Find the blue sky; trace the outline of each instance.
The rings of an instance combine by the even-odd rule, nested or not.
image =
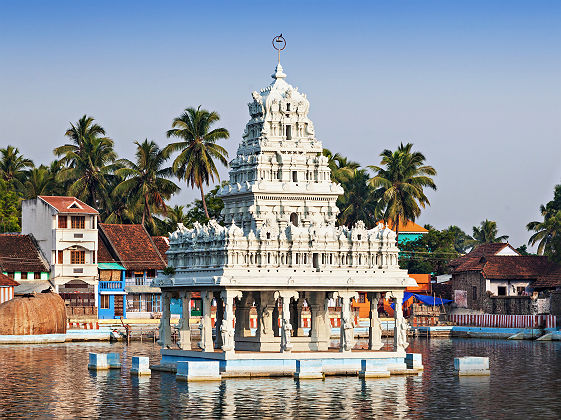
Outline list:
[[[38,164],[53,160],[52,149],[64,142],[64,129],[83,114],[93,115],[115,141],[120,156],[132,158],[133,140],[152,139],[163,145],[171,120],[187,106],[199,105],[219,112],[232,137],[225,144],[233,157],[248,117],[247,106],[251,91],[268,85],[276,59],[270,45],[273,35],[283,32],[289,44],[281,60],[289,82],[307,93],[318,136],[325,146],[365,165],[378,163],[381,150],[396,147],[400,141],[412,141],[438,171],[438,191],[430,193],[431,204],[418,221],[442,228],[455,223],[470,233],[471,227],[486,218],[497,221],[501,234],[508,234],[516,247],[527,241],[526,222],[538,218],[538,206],[551,198],[554,184],[561,182],[561,4],[557,1],[475,1],[339,2],[321,1],[245,2],[0,2],[0,148],[12,143]],[[185,187],[174,202],[187,203],[198,194]]]

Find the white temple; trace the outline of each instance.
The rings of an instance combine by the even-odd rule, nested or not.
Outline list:
[[[367,292],[371,305],[369,350],[382,348],[381,325],[378,319],[377,305],[382,293],[396,301],[393,355],[405,356],[407,326],[402,314],[401,304],[405,287],[417,285],[398,265],[398,251],[395,232],[380,225],[369,231],[361,221],[351,229],[336,226],[337,197],[344,192],[341,186],[331,181],[327,158],[322,155],[322,144],[315,136],[314,126],[308,115],[310,105],[306,95],[286,82],[282,66],[279,62],[272,77],[274,82],[262,90],[253,92],[249,108],[250,117],[236,156],[231,162],[230,181],[218,192],[224,202],[223,214],[225,227],[214,221],[188,229],[182,225],[170,235],[168,263],[176,272],[168,276],[159,273],[155,282],[162,290],[164,306],[161,328],[161,345],[170,349],[170,297],[183,298],[183,318],[180,324],[180,346],[187,354],[219,352],[234,360],[237,351],[283,353],[285,358],[292,352],[324,352],[328,350],[331,326],[328,321],[328,301],[339,298],[341,309],[340,353],[351,354],[354,343],[354,321],[351,315],[351,302],[360,292]],[[193,352],[188,321],[191,292],[200,291],[203,302],[199,350]],[[303,335],[299,318],[305,301],[311,312],[310,334]],[[253,336],[249,326],[249,315],[252,305],[256,306],[258,317],[257,331]],[[217,301],[216,340],[212,337],[211,304],[213,298]],[[275,328],[280,317],[281,328]]]

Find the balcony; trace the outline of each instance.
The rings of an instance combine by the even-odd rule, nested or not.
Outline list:
[[[122,281],[100,281],[99,284],[99,291],[124,291],[124,282]]]
[[[151,284],[154,279],[149,277],[143,278],[145,277],[131,277],[129,278],[125,278],[126,286],[151,286]]]

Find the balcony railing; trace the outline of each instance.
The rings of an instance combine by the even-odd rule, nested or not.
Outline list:
[[[109,290],[107,291],[123,290],[124,286],[123,281],[100,281],[99,284],[99,290],[102,291]]]
[[[134,277],[130,278],[125,278],[126,286],[151,286],[152,281],[155,279],[151,278],[137,277]]]

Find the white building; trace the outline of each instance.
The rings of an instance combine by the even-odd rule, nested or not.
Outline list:
[[[227,358],[236,358],[235,350],[290,352],[307,350],[327,351],[329,342],[327,307],[330,299],[338,298],[341,304],[341,353],[349,355],[354,343],[354,326],[351,314],[351,302],[361,290],[368,292],[371,304],[370,325],[370,350],[382,348],[381,329],[377,311],[377,303],[383,291],[396,302],[396,325],[393,357],[405,355],[407,326],[400,310],[405,287],[417,285],[398,265],[398,251],[395,232],[382,226],[368,230],[361,221],[351,229],[335,226],[337,212],[336,199],[344,190],[331,181],[327,158],[322,155],[322,143],[316,138],[313,123],[308,117],[309,103],[307,96],[286,82],[280,62],[274,71],[272,84],[253,94],[249,107],[250,118],[236,156],[231,163],[230,182],[218,192],[224,201],[224,227],[212,220],[206,225],[188,229],[181,225],[170,236],[167,265],[175,268],[175,274],[167,276],[159,273],[155,283],[163,292],[162,345],[170,346],[169,306],[171,297],[182,297],[186,309],[192,292],[200,291],[203,302],[203,315],[200,348],[207,354],[220,347]],[[184,311],[180,344],[188,356],[201,352],[191,352],[188,311]],[[311,333],[298,336],[301,309],[305,302],[311,310]],[[210,310],[213,297],[217,300],[217,338],[212,342]],[[254,303],[257,307],[258,325],[254,336],[249,327],[249,310]],[[162,354],[171,356],[177,350],[164,350]],[[281,332],[276,326],[280,316]]]
[[[22,203],[22,234],[33,234],[50,266],[51,272],[50,279],[56,290],[65,300],[70,315],[78,316],[82,315],[87,316],[92,315],[97,317],[97,302],[98,273],[97,262],[98,240],[98,211],[74,197],[56,196],[40,196],[34,199],[26,200]]]

